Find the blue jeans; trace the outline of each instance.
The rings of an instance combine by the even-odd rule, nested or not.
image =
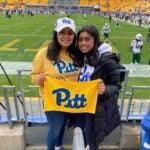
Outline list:
[[[47,150],[55,150],[55,146],[61,146],[62,144],[65,128],[66,123],[67,119],[67,113],[61,112],[51,111],[47,111],[49,112],[45,112],[48,123],[48,127],[49,127],[48,131],[47,140],[47,148],[48,146]]]

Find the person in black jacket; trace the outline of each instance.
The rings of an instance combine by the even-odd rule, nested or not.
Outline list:
[[[111,47],[109,44],[100,42],[98,30],[92,25],[87,25],[80,29],[77,34],[77,45],[76,54],[78,59],[76,61],[77,66],[82,67],[79,79],[80,82],[85,82],[91,80],[97,79],[101,79],[102,83],[98,89],[100,94],[98,95],[96,110],[95,114],[88,114],[90,113],[82,114],[76,114],[74,123],[74,127],[79,127],[82,129],[85,140],[86,150],[98,150],[98,145],[103,141],[104,137],[112,131],[118,126],[120,125],[120,118],[119,111],[117,103],[118,98],[118,94],[121,87],[120,82],[120,74],[119,70],[118,59],[116,55],[111,53]]]

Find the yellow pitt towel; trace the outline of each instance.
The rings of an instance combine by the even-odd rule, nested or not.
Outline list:
[[[73,113],[95,113],[96,106],[98,93],[97,84],[98,86],[98,80],[94,80],[85,82],[75,82],[58,80],[50,77],[47,77],[44,83],[44,111],[57,111]]]

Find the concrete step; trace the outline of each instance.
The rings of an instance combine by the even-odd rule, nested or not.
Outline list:
[[[116,145],[103,145],[99,147],[99,150],[120,150],[120,147]],[[47,147],[45,146],[27,146],[25,150],[47,150]],[[139,148],[127,148],[129,149],[124,148],[124,149],[121,150],[139,150]],[[72,147],[68,146],[64,146],[64,149],[67,150],[72,150]]]
[[[32,132],[33,128],[32,128],[28,131],[32,133],[30,134],[26,134],[26,127],[22,124],[14,124],[14,128],[11,129],[9,128],[7,123],[5,124],[0,124],[0,150],[46,150],[46,144],[44,144],[45,135],[44,130],[41,130],[41,126],[39,129]],[[108,135],[100,145],[100,150],[125,150],[123,149],[130,150],[137,150],[139,149],[139,145],[136,142],[136,138],[138,134],[139,136],[140,130],[140,125],[136,125],[135,127],[127,122],[125,123],[123,123],[119,131],[119,127],[114,130],[110,135]],[[65,150],[72,150],[73,141],[72,143],[73,137],[71,129],[69,134],[69,132],[65,133],[64,142],[64,146]],[[27,137],[33,135],[30,139],[27,140]],[[44,142],[40,141],[36,140],[37,139],[42,139]],[[35,137],[35,141],[30,140]],[[38,133],[37,135],[35,131],[39,132]],[[44,137],[43,139],[40,137]],[[40,129],[42,132],[41,134]]]
[[[100,146],[99,150],[118,150],[121,148],[119,146],[115,145],[110,145],[106,146],[108,145],[102,145],[104,146]],[[24,150],[47,150],[47,147],[45,146],[26,146],[26,149]],[[72,150],[72,146],[69,146],[65,145],[64,148],[66,150]]]

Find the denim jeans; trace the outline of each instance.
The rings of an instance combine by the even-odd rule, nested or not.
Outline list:
[[[47,111],[49,112],[45,112],[48,123],[48,126],[49,130],[48,128],[47,143],[47,150],[55,150],[55,146],[61,146],[62,144],[65,128],[65,126],[67,119],[67,113],[61,112],[51,111]]]

